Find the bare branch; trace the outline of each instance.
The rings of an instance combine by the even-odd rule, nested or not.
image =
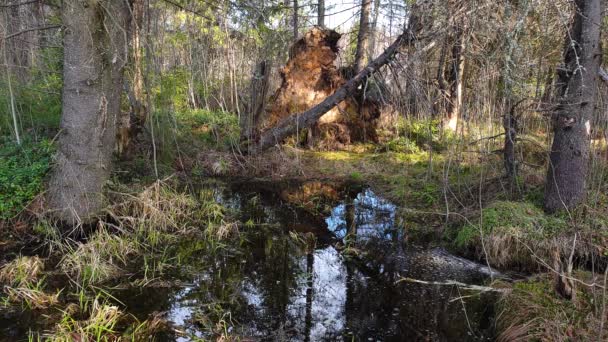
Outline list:
[[[36,27],[27,29],[8,35],[4,37],[0,37],[0,41],[5,40],[7,40],[32,31],[37,31],[53,29],[60,28],[63,26],[61,25],[48,25],[50,26]]]

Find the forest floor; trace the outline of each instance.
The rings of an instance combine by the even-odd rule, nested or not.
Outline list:
[[[2,305],[12,311],[33,312],[46,317],[40,327],[56,340],[76,334],[84,336],[109,333],[141,339],[167,329],[160,316],[140,317],[125,315],[110,293],[110,288],[124,286],[158,287],[171,286],[165,279],[176,270],[170,265],[180,259],[179,265],[240,240],[235,233],[245,222],[235,222],[209,192],[192,193],[185,184],[204,182],[210,178],[225,179],[291,180],[299,182],[353,182],[372,186],[375,192],[397,206],[396,224],[403,230],[404,239],[415,244],[442,246],[460,255],[483,262],[502,271],[517,271],[521,278],[509,283],[502,281],[491,285],[509,289],[498,304],[497,323],[499,338],[506,341],[519,338],[560,339],[564,336],[581,340],[604,334],[606,276],[604,272],[608,245],[608,198],[603,187],[592,192],[586,205],[574,212],[558,215],[547,215],[541,210],[544,168],[522,167],[516,192],[507,191],[500,155],[454,154],[450,142],[433,138],[391,140],[381,144],[360,144],[346,147],[339,151],[316,151],[286,146],[276,147],[258,156],[244,156],[217,138],[231,127],[231,123],[214,130],[193,130],[184,134],[182,147],[154,165],[148,154],[119,164],[108,190],[111,201],[106,214],[97,226],[66,239],[41,210],[45,176],[51,164],[53,140],[32,141],[19,148],[2,141],[0,179],[11,179],[1,185],[2,224],[0,281],[4,284]],[[569,264],[575,267],[568,275],[574,288],[574,300],[563,299],[552,290],[555,272]],[[206,325],[218,336],[224,335],[223,315],[219,311],[209,312],[198,324]],[[199,247],[178,242],[194,238],[204,241]],[[186,145],[193,136],[198,136],[200,144]],[[314,188],[309,197],[320,196]],[[163,181],[156,181],[155,168]],[[52,315],[47,310],[59,307]],[[71,284],[65,288],[56,284]]]

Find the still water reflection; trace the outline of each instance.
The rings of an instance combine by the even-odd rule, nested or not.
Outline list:
[[[216,199],[232,209],[242,222],[248,222],[241,230],[241,247],[223,249],[212,256],[201,253],[199,263],[194,262],[189,267],[197,274],[177,290],[147,291],[137,294],[118,294],[133,310],[144,315],[152,311],[166,311],[169,319],[188,334],[179,340],[188,341],[195,337],[214,338],[208,331],[222,321],[222,330],[245,340],[288,341],[453,341],[492,339],[493,295],[468,292],[455,287],[398,282],[402,276],[430,281],[454,280],[474,284],[481,284],[487,281],[490,271],[481,265],[453,256],[441,249],[421,248],[402,244],[395,222],[396,206],[378,196],[369,188],[348,186],[322,193],[310,191],[311,198],[299,197],[297,201],[288,195],[302,190],[302,184],[294,185],[290,192],[273,184],[234,183],[213,188]],[[147,297],[149,304],[142,305],[141,297]],[[183,248],[192,248],[189,241]]]

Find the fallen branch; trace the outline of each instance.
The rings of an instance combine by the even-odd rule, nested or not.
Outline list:
[[[410,278],[404,277],[397,281],[396,283],[406,282],[413,283],[423,284],[428,285],[451,286],[457,286],[464,289],[485,292],[493,292],[506,293],[510,291],[509,289],[505,288],[504,289],[485,286],[466,284],[458,281],[450,280],[443,282],[431,281],[427,281]]]
[[[366,79],[377,71],[383,66],[390,62],[392,58],[396,55],[401,47],[414,42],[413,34],[409,31],[405,31],[378,57],[367,65],[364,69],[329,96],[321,102],[313,107],[301,113],[294,114],[284,119],[274,127],[269,129],[262,133],[258,145],[253,149],[253,153],[262,151],[282,142],[286,138],[294,134],[301,129],[310,127],[322,116],[342,101],[348,96],[353,94],[356,90]],[[433,47],[436,42],[432,41],[423,48],[417,51],[421,53],[427,51]]]

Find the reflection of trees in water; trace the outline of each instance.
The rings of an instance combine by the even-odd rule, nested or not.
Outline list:
[[[395,242],[394,217],[395,207],[367,190],[345,191],[344,201],[335,206],[325,222],[284,204],[273,193],[253,192],[231,196],[231,207],[238,211],[242,220],[251,220],[259,225],[241,230],[242,246],[226,250],[216,257],[207,279],[203,280],[196,296],[185,295],[183,299],[205,304],[220,299],[232,310],[232,316],[240,328],[236,330],[244,336],[256,336],[274,340],[282,339],[304,341],[341,340],[365,340],[370,337],[385,340],[465,340],[471,338],[461,302],[450,300],[460,295],[454,288],[406,283],[394,284],[402,275],[429,280],[460,279],[458,273],[450,273],[455,266],[427,250],[405,250]],[[287,228],[295,224],[332,237],[325,241],[318,235],[317,248],[305,250],[291,237]],[[364,253],[357,262],[346,261],[328,242],[348,235]],[[474,300],[466,307],[473,330],[478,330],[486,301]]]
[[[389,202],[377,196],[369,189],[353,192],[347,192],[344,201],[335,207],[331,212],[330,216],[326,218],[327,225],[338,237],[343,238],[349,234],[365,240],[372,237],[381,238],[393,238],[396,231],[395,226],[395,213],[396,207]]]

